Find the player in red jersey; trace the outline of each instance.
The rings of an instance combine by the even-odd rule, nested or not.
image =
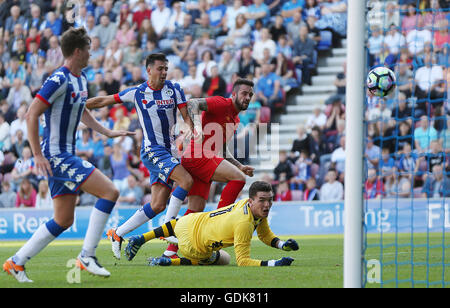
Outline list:
[[[204,211],[209,194],[212,181],[228,183],[222,192],[218,208],[234,203],[245,184],[245,176],[253,176],[254,168],[240,163],[233,157],[226,145],[232,138],[240,122],[238,114],[247,109],[254,93],[253,89],[254,83],[246,79],[239,79],[234,83],[231,99],[218,96],[206,98],[196,98],[190,99],[187,106],[189,114],[199,135],[194,137],[182,155],[181,164],[192,176],[194,183],[188,195],[188,209],[185,214]],[[169,208],[165,219],[177,216],[179,209]],[[176,254],[176,246],[170,244],[164,255],[169,256]]]

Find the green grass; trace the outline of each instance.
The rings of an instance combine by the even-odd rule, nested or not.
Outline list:
[[[11,277],[7,276],[4,272],[0,273],[0,287],[47,287],[120,288],[124,287],[139,288],[303,288],[341,288],[343,284],[343,237],[339,235],[327,236],[299,236],[293,237],[300,243],[300,250],[295,252],[286,252],[268,247],[256,239],[252,241],[251,257],[264,260],[277,259],[287,255],[296,259],[290,267],[263,268],[259,267],[236,267],[233,248],[226,248],[232,257],[230,266],[221,266],[148,267],[146,260],[149,256],[160,256],[166,247],[164,242],[158,240],[145,244],[132,262],[124,260],[117,261],[112,256],[109,243],[105,240],[101,242],[97,250],[98,259],[111,273],[111,277],[106,279],[92,276],[85,272],[81,272],[81,284],[68,284],[66,277],[71,268],[66,267],[67,262],[77,256],[81,248],[82,241],[56,241],[27,263],[27,274],[35,282],[30,285],[19,284]],[[416,280],[425,280],[428,274],[429,281],[438,281],[442,279],[442,266],[433,266],[429,268],[419,263],[428,260],[432,263],[442,265],[443,249],[436,246],[427,252],[426,247],[420,247],[426,240],[426,235],[414,235],[415,248],[412,255],[410,247],[400,247],[397,261],[408,263],[397,268],[389,263],[395,260],[395,247],[390,247],[395,241],[395,237],[391,235],[383,237],[383,245],[388,245],[381,254],[379,237],[369,235],[369,244],[374,246],[367,249],[366,259],[377,259],[382,261],[382,279],[389,282],[385,284],[367,284],[367,287],[412,287],[410,282],[401,283],[397,285],[390,281],[396,278],[406,280],[412,277]],[[0,261],[2,262],[15,253],[24,242],[0,242]],[[442,244],[442,234],[431,234],[429,245]],[[410,235],[400,235],[397,240],[400,244],[410,243]],[[445,280],[450,281],[450,268],[445,267]],[[446,262],[450,264],[450,247],[445,252],[447,256]],[[412,257],[417,264],[412,267],[409,263]],[[449,246],[450,240],[445,239],[445,245]],[[424,287],[424,284],[416,284],[415,287]]]

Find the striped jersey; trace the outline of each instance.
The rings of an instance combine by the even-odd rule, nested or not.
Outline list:
[[[83,72],[80,76],[73,75],[67,67],[61,67],[54,72],[44,83],[36,96],[43,102],[50,106],[44,113],[44,131],[43,140],[41,146],[43,153],[46,157],[52,156],[63,153],[68,153],[75,154],[76,133],[88,96],[88,85],[86,77]]]
[[[177,109],[184,107],[187,103],[183,90],[178,83],[174,83],[170,81],[166,80],[162,90],[155,90],[151,88],[148,82],[143,83],[138,86],[129,88],[115,95],[115,100],[120,103],[126,102],[135,104],[136,109],[143,132],[143,148],[158,145],[164,147],[170,152],[175,153],[175,128],[177,117]]]

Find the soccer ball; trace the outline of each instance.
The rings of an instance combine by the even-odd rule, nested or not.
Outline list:
[[[370,70],[367,76],[367,82],[366,80],[367,87],[371,94],[380,97],[384,97],[388,95],[392,92],[395,87],[396,81],[395,75],[393,71],[386,67],[379,66]]]

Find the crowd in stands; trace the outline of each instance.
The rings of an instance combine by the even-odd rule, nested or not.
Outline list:
[[[71,27],[84,27],[92,39],[89,65],[84,71],[89,83],[89,97],[114,94],[128,87],[142,83],[146,80],[145,57],[151,53],[163,51],[169,58],[169,79],[179,83],[188,98],[216,95],[230,96],[232,83],[241,76],[255,81],[255,94],[247,111],[240,114],[241,122],[237,138],[245,138],[254,133],[252,123],[269,123],[274,115],[284,112],[287,94],[311,82],[316,71],[318,54],[324,32],[331,34],[331,47],[338,47],[346,34],[347,0],[196,0],[188,1],[166,0],[79,0],[75,9],[63,0],[46,1],[0,0],[0,178],[1,184],[0,207],[51,207],[47,181],[35,174],[31,152],[27,141],[26,110],[44,81],[63,61],[59,40],[62,33]],[[414,1],[400,0],[390,5],[388,24],[371,24],[369,43],[370,59],[373,63],[388,63],[399,74],[399,96],[417,97],[413,116],[402,109],[385,118],[391,105],[372,103],[368,128],[375,147],[384,148],[388,129],[400,130],[404,122],[412,130],[418,124],[419,116],[430,115],[430,125],[436,128],[436,139],[439,145],[432,151],[442,154],[442,136],[450,136],[447,122],[438,117],[445,117],[448,88],[437,83],[428,87],[426,78],[432,70],[436,80],[448,78],[450,72],[443,63],[448,53],[448,11],[435,8],[443,1],[419,1],[433,7],[417,14],[407,5]],[[325,109],[316,109],[308,122],[299,129],[299,138],[294,143],[291,153],[282,153],[280,163],[274,171],[273,184],[277,191],[277,200],[326,200],[343,198],[345,151],[345,68],[336,78],[337,93],[328,100]],[[135,131],[137,135],[111,140],[80,126],[77,137],[76,154],[89,161],[111,178],[119,189],[121,205],[143,204],[150,200],[149,174],[139,157],[142,135],[134,106],[123,105],[95,111],[95,115],[105,127]],[[430,147],[423,131],[409,132],[390,149],[389,155],[397,165],[402,154],[404,165],[419,154],[427,154]],[[384,185],[379,195],[387,196],[390,177],[380,173],[381,161],[372,165]],[[421,181],[435,192],[436,176],[422,172]],[[412,21],[415,17],[427,30],[432,25],[431,35],[419,33],[414,36],[406,32],[419,31]],[[78,205],[92,205],[96,199],[88,194],[80,194]],[[378,17],[384,1],[371,1],[371,14]],[[409,157],[401,144],[407,143],[408,137],[413,140]],[[413,45],[419,38],[431,37],[431,41],[423,41],[423,46]],[[408,85],[414,77],[418,79],[415,87]],[[397,171],[391,181],[399,182]],[[426,129],[425,120],[420,120],[422,129]],[[400,113],[405,114],[405,121],[400,121]],[[42,136],[44,119],[39,130]],[[250,163],[244,157],[241,162]],[[420,185],[418,179],[413,186]],[[437,18],[429,17],[432,12]]]
[[[392,69],[397,77],[397,88],[392,96],[383,99],[368,96],[365,117],[366,136],[364,154],[365,181],[364,199],[425,197],[432,198],[450,196],[449,164],[450,136],[450,126],[448,102],[450,74],[448,53],[450,45],[449,25],[450,17],[448,2],[435,0],[425,1],[375,1],[368,1],[368,21],[369,33],[367,43],[368,66],[384,65]],[[293,143],[290,153],[282,153],[279,165],[275,168],[273,180],[279,191],[277,198],[281,200],[340,200],[344,199],[345,145],[345,78],[346,72],[344,63],[343,71],[336,76],[335,85],[338,91],[326,101],[323,109],[317,108],[306,123],[299,126],[297,139]]]

